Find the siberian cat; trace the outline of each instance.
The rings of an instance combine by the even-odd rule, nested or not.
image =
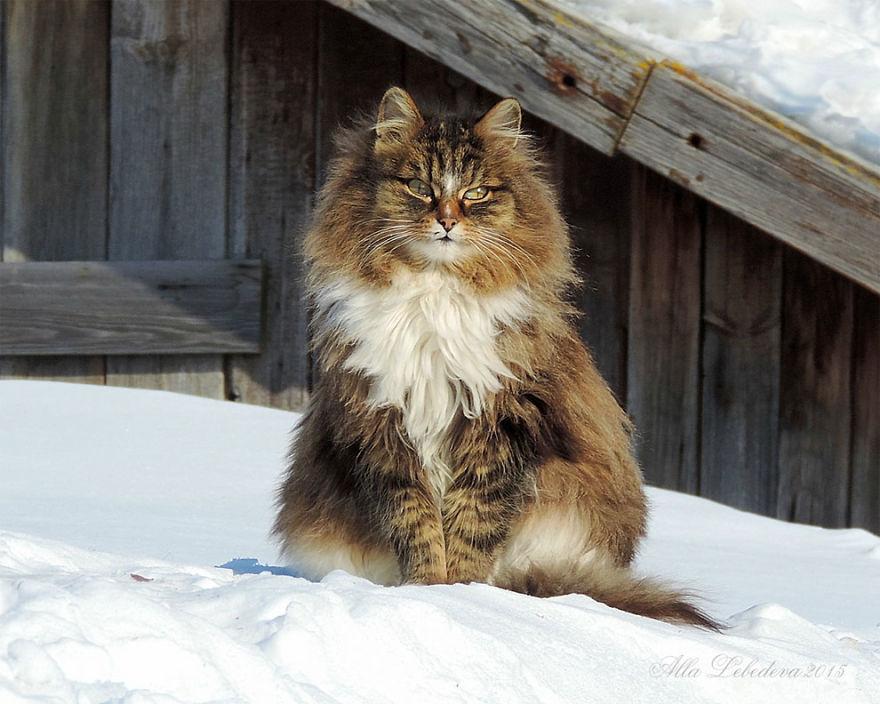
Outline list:
[[[715,628],[715,623],[677,592],[631,574],[629,566],[645,529],[646,507],[639,469],[632,455],[630,422],[599,374],[573,326],[566,291],[575,284],[566,225],[532,146],[520,130],[521,110],[516,99],[503,99],[477,121],[446,115],[425,117],[405,90],[394,87],[383,96],[376,119],[343,132],[305,244],[313,318],[314,350],[321,374],[292,448],[275,528],[289,559],[307,576],[316,579],[339,568],[382,584],[482,582],[543,597],[579,591],[617,608],[660,619]]]

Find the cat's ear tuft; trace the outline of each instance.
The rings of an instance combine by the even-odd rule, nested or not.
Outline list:
[[[511,147],[515,146],[517,142],[522,136],[521,132],[522,110],[518,101],[514,98],[505,98],[497,103],[478,120],[475,126],[475,132],[484,139],[492,138],[505,140],[509,140]]]
[[[386,91],[379,104],[375,129],[378,139],[384,142],[400,142],[412,136],[424,123],[421,113],[409,93],[400,87],[392,87]]]

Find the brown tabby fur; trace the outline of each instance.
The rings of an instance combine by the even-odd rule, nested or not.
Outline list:
[[[578,282],[571,263],[568,232],[534,149],[519,131],[520,106],[509,98],[477,121],[451,116],[424,118],[405,91],[391,88],[380,105],[377,124],[359,124],[341,134],[330,177],[320,195],[316,216],[305,245],[313,301],[341,277],[371,291],[386,290],[401,271],[441,270],[461,283],[473,297],[489,297],[516,288],[527,293],[533,312],[522,322],[500,326],[493,345],[510,371],[474,418],[459,409],[443,434],[443,456],[453,475],[442,494],[432,487],[425,467],[404,425],[402,406],[372,401],[370,375],[346,365],[356,345],[339,326],[332,308],[316,307],[313,338],[321,375],[292,447],[290,468],[281,490],[275,530],[294,564],[301,560],[312,578],[339,566],[380,582],[429,584],[480,581],[542,597],[580,591],[613,606],[654,618],[715,628],[714,622],[675,591],[631,575],[629,567],[645,529],[646,507],[639,469],[632,455],[630,422],[604,382],[572,325],[565,292]],[[426,233],[447,215],[463,222],[461,253],[448,261],[431,261],[413,242],[420,239],[437,248]],[[450,172],[461,189],[485,184],[491,193],[483,203],[456,199],[441,189]],[[573,552],[549,555],[519,545],[552,544],[560,532]],[[435,195],[420,200],[406,186],[415,177],[433,188]],[[387,222],[408,224],[402,229],[376,227]]]

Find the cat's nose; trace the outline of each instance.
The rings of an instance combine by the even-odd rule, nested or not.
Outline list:
[[[442,200],[439,204],[438,212],[436,217],[438,221],[443,227],[446,232],[451,231],[458,222],[461,214],[461,210],[456,202],[449,200]]]
[[[440,223],[446,232],[451,231],[459,221],[453,218],[446,218],[442,217],[438,219]]]

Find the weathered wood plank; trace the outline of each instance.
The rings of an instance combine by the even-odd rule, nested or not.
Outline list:
[[[114,0],[111,35],[111,144],[109,257],[114,260],[220,258],[226,255],[227,122],[227,59],[228,5],[226,1],[196,0],[185,3],[167,3],[156,0]],[[184,357],[116,357],[108,360],[107,384],[160,388],[220,398],[226,396],[222,357],[193,355]]]
[[[782,277],[782,252],[778,242],[718,208],[709,206],[704,241],[705,248],[702,362],[702,425],[701,430],[700,495],[737,507],[767,515],[776,515]]]
[[[850,524],[868,529],[880,535],[880,298],[856,286],[854,291],[853,374],[853,416],[851,465],[852,469],[852,484],[850,496]]]
[[[462,114],[477,113],[490,107],[497,98],[477,84],[445,65],[410,47],[404,47],[403,65],[404,69],[404,86],[420,107],[429,109],[438,105],[448,110]]]
[[[612,153],[651,65],[643,52],[632,50],[608,31],[600,31],[550,0],[475,0],[465,3],[454,0],[423,0],[416,2],[401,0],[329,0],[334,3],[467,76],[492,92],[519,98],[526,109],[558,126],[606,154]]]
[[[319,4],[319,41],[317,147],[317,172],[319,185],[324,183],[328,164],[333,152],[333,136],[339,126],[347,124],[362,111],[374,111],[386,88],[403,83],[403,45],[391,37],[371,31],[366,23],[326,3]]]
[[[783,519],[828,526],[845,526],[847,521],[849,501],[851,422],[851,370],[853,315],[853,287],[851,283],[795,251],[787,250],[784,256],[783,326],[780,399],[779,488],[778,516]]]
[[[757,108],[721,86],[670,65],[658,66],[653,72],[620,144],[620,150],[821,262],[879,293],[880,285],[880,172],[834,152],[831,148],[815,140],[787,120]]]
[[[213,352],[260,352],[261,264],[259,260],[211,260],[205,261],[87,262],[45,262],[5,263],[0,266],[0,355],[155,354]]]
[[[592,351],[600,371],[622,403],[626,398],[629,265],[633,176],[634,163],[624,158],[611,158],[601,154],[568,135],[560,132],[555,157],[562,165],[560,186],[564,213],[571,226],[576,265],[585,282],[575,301],[583,314],[580,320],[580,333]]]
[[[692,194],[643,168],[636,168],[634,173],[632,240],[629,297],[629,330],[627,406],[638,430],[639,457],[647,480],[654,485],[696,493],[699,479],[698,463],[700,320],[701,281],[700,274],[701,244],[700,203]]]
[[[1,99],[3,156],[0,168],[3,193],[0,226],[0,260],[11,262],[39,260],[104,259],[106,255],[107,195],[107,49],[108,3],[85,0],[48,0],[41,2],[15,0],[0,5],[4,21],[3,87]],[[19,358],[0,359],[0,377],[55,379],[92,383],[104,383],[104,360],[99,357],[46,357],[37,359]]]
[[[230,186],[230,249],[232,256],[261,256],[267,268],[265,349],[259,357],[233,357],[228,360],[228,397],[248,403],[300,410],[307,402],[309,377],[308,318],[299,245],[309,217],[315,184],[315,149],[317,2],[282,3],[264,1],[232,3],[233,56],[231,85]]]

